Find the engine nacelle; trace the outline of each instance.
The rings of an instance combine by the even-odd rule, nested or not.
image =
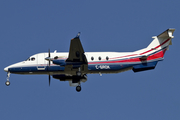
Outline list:
[[[52,60],[53,64],[54,64],[62,66],[69,65],[73,65],[73,68],[77,68],[81,66],[83,63],[81,62],[67,62],[66,60],[54,59],[56,60]]]
[[[64,60],[56,60],[56,59],[52,61],[54,65],[55,64],[60,65],[62,66],[65,66],[66,65],[66,61]]]

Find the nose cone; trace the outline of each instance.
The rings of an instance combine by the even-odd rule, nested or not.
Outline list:
[[[5,67],[4,70],[6,72],[8,72],[8,67]]]
[[[8,72],[8,67],[4,68],[4,71],[7,72]]]

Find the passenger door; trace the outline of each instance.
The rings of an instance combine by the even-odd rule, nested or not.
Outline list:
[[[41,54],[37,54],[37,69],[40,70],[45,70],[45,69],[47,65],[45,63],[45,54],[43,53],[39,53]]]

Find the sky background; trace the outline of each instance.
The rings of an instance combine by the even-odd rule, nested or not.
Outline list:
[[[78,119],[89,120],[97,120],[101,119],[106,120],[159,120],[180,120],[180,75],[179,66],[180,36],[179,32],[180,28],[180,0],[110,0],[51,0],[53,1],[45,0],[0,0],[0,52],[1,56],[0,71],[0,120],[10,120],[14,119],[21,120],[31,120],[35,119],[50,120],[73,120]],[[88,52],[104,51],[129,52],[144,48],[152,41],[152,36],[156,36],[169,28],[175,28],[173,43],[169,51],[166,52],[164,61],[158,63],[154,70],[136,73],[129,71],[123,73],[113,74],[104,74],[100,77],[98,74],[88,75],[88,79],[86,83],[82,83],[82,90],[80,93],[76,92],[75,87],[70,87],[68,82],[61,82],[55,79],[51,79],[51,85],[49,88],[48,79],[48,75],[21,75],[11,74],[10,80],[11,84],[8,88],[5,84],[7,75],[4,69],[7,66],[25,60],[30,56],[37,53],[46,52],[50,49],[52,53],[55,49],[60,52],[68,52],[71,38],[75,37],[78,32],[82,32],[80,38],[85,51]]]

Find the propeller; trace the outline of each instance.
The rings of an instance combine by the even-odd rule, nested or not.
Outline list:
[[[49,63],[48,70],[50,66],[50,64],[51,60],[50,62],[51,57],[50,52],[50,48],[48,51],[48,59]],[[51,78],[50,73],[49,76],[49,85],[50,87]]]
[[[51,59],[50,48],[48,51],[48,57],[47,57],[44,59],[48,61],[48,65],[47,69],[49,70],[51,63],[51,61],[54,59]],[[50,87],[51,76],[49,73],[49,85]],[[55,50],[55,52],[56,52],[56,51]]]

